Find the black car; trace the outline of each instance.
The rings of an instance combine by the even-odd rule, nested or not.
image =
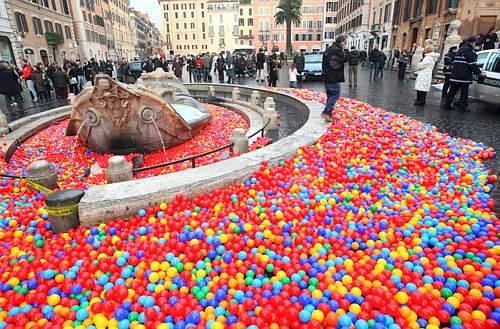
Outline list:
[[[303,80],[313,80],[322,79],[322,53],[305,53],[304,58],[305,62],[303,74]]]
[[[132,61],[128,63],[129,65],[129,72],[128,83],[132,84],[136,82],[136,80],[140,78],[142,74],[143,70],[142,68],[143,62],[141,61]]]

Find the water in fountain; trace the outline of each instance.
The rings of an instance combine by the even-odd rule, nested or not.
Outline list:
[[[162,147],[163,153],[165,153],[165,145],[161,134],[157,124],[154,117],[152,117],[152,121],[155,127],[160,139]]]

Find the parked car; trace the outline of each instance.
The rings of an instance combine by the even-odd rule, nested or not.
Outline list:
[[[322,79],[322,59],[323,53],[305,53],[304,56],[305,63],[304,67],[303,78],[304,81],[309,80]]]
[[[469,89],[469,96],[472,98],[478,99],[487,103],[494,104],[500,106],[500,49],[491,49],[477,52],[477,66],[485,73],[485,77],[478,79],[477,75],[473,78],[478,82],[471,85]]]

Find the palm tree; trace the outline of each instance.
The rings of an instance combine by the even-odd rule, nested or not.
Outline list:
[[[301,24],[301,12],[302,0],[280,0],[278,7],[277,6],[278,10],[274,17],[276,25],[286,24],[286,53],[290,55],[292,54],[292,35],[291,31],[292,27],[292,24]]]

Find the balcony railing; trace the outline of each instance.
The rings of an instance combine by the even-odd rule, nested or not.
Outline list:
[[[380,24],[372,24],[371,28],[371,32],[380,32]]]

